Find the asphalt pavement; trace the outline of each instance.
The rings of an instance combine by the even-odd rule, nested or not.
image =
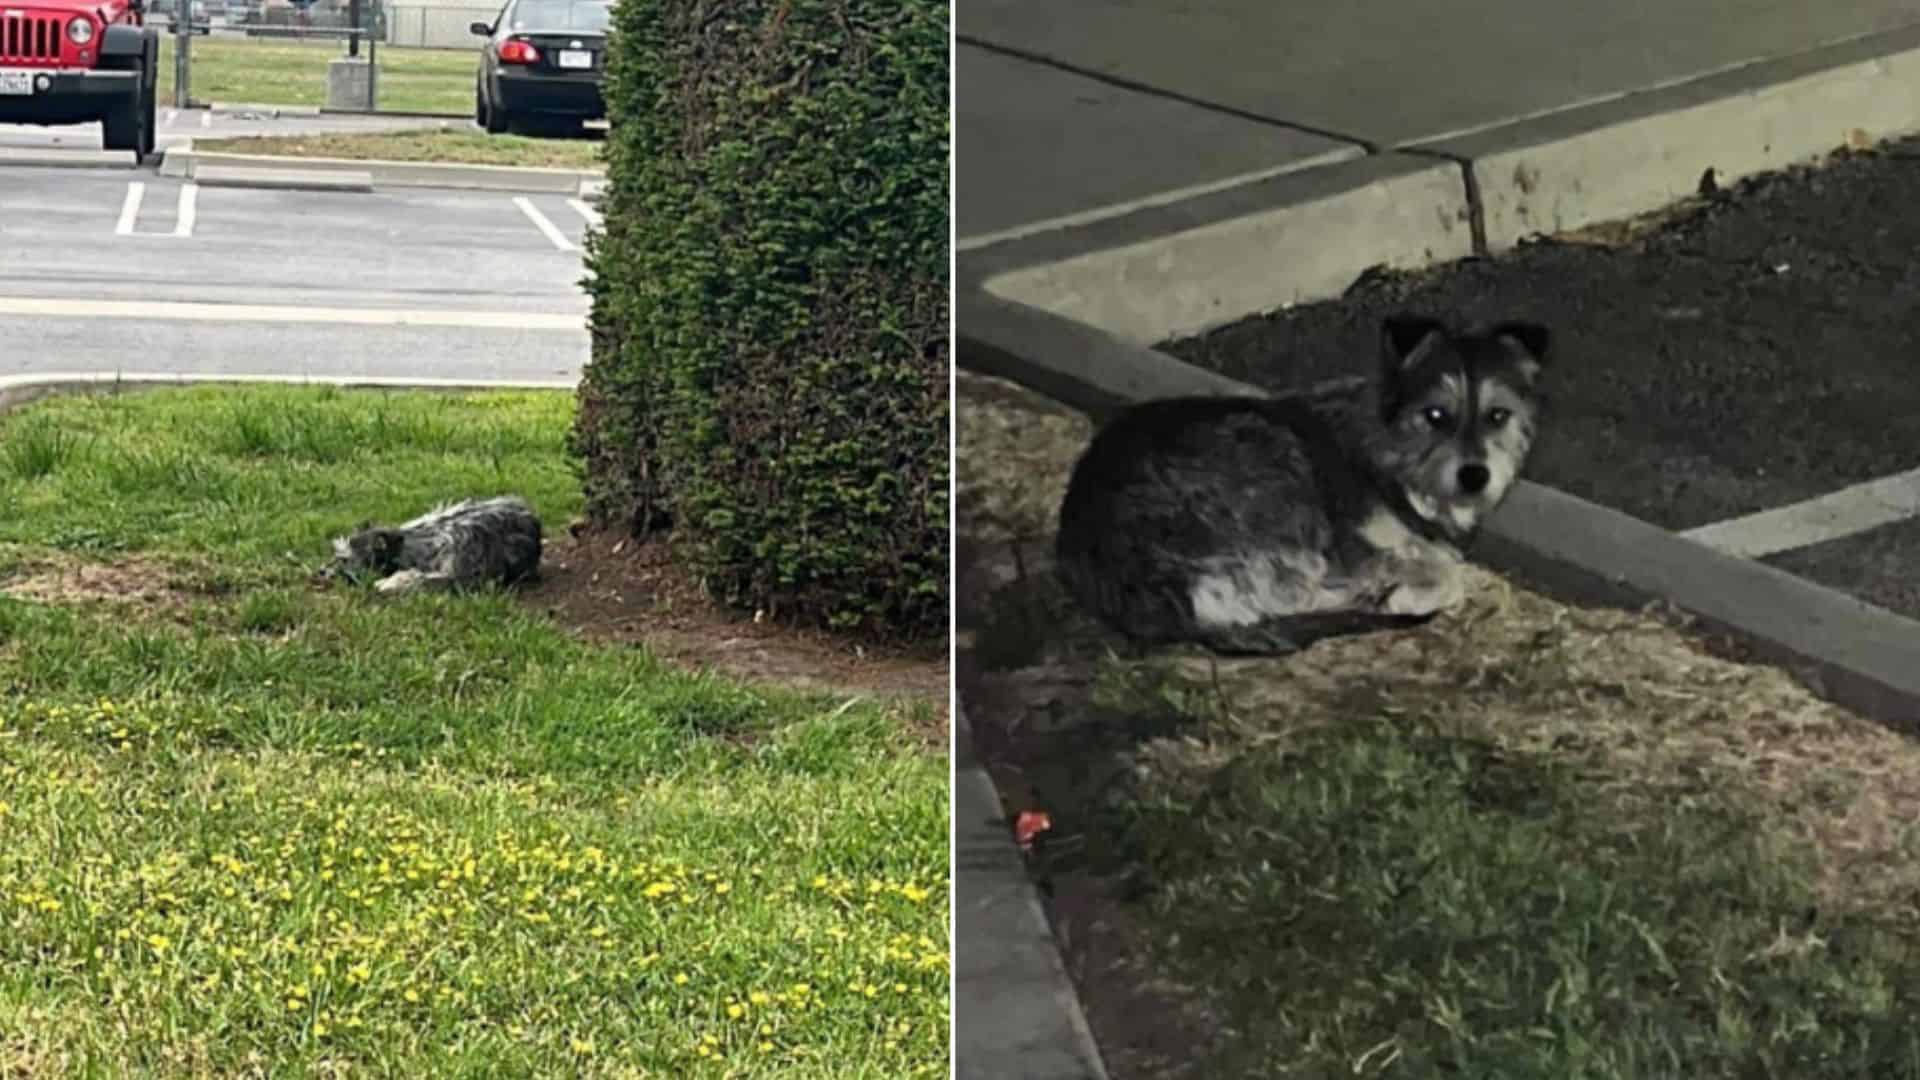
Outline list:
[[[588,353],[581,245],[595,210],[567,196],[420,190],[343,193],[207,187],[157,176],[152,171],[0,166],[0,318],[7,327],[0,353],[0,375],[100,370],[536,380],[576,379]]]
[[[339,133],[350,134],[466,126],[463,122],[443,119],[386,115],[336,114],[315,115],[268,106],[249,106],[242,103],[237,107],[179,109],[163,106],[156,109],[156,147],[161,150],[187,144],[193,140],[256,136],[287,136]],[[101,126],[98,122],[50,127],[0,124],[0,150],[100,150],[102,143]]]

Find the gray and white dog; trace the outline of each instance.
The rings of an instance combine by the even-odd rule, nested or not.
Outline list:
[[[376,580],[375,588],[382,593],[397,593],[420,589],[470,588],[487,584],[512,585],[536,575],[542,552],[542,528],[539,519],[524,500],[514,495],[448,504],[396,527],[377,527],[368,522],[351,534],[333,540],[333,559],[320,575],[323,579]]]
[[[1417,624],[1463,601],[1461,545],[1505,494],[1525,463],[1541,407],[1535,384],[1550,348],[1547,329],[1517,320],[1463,334],[1432,318],[1398,314],[1383,322],[1379,379],[1358,388],[1318,395],[1272,398],[1189,398],[1148,402],[1123,412],[1096,435],[1071,476],[1056,544],[1057,572],[1076,601],[1108,625],[1142,644],[1193,641],[1225,654],[1283,654],[1326,636]]]

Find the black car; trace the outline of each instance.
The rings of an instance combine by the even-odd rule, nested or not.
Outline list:
[[[584,122],[605,117],[602,89],[610,0],[509,0],[493,25],[481,22],[471,24],[472,33],[489,38],[481,56],[476,89],[475,121],[489,133],[523,130],[577,131]]]

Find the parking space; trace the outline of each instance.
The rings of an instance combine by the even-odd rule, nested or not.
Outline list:
[[[141,171],[0,167],[0,316],[9,328],[0,375],[40,370],[190,370],[531,379],[573,378],[587,357],[582,249],[593,208],[563,196],[427,190],[357,193],[206,187]]]
[[[46,245],[52,259],[77,237],[100,243],[161,237],[222,248],[281,249],[296,255],[295,262],[357,254],[370,267],[400,264],[426,278],[442,273],[462,281],[487,280],[489,266],[499,263],[502,284],[524,285],[530,259],[555,267],[570,284],[576,277],[587,232],[601,219],[588,201],[563,195],[412,189],[363,193],[215,187],[139,172],[0,167],[0,237],[17,246]],[[454,267],[445,262],[452,251],[466,260]]]

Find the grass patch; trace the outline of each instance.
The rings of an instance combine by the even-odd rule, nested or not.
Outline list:
[[[577,509],[578,492],[560,447],[572,408],[566,394],[427,395],[305,389],[193,390],[50,400],[0,422],[0,432],[46,423],[72,435],[77,448],[47,470],[0,471],[0,1072],[103,1075],[291,1074],[894,1077],[945,1073],[947,996],[946,765],[914,750],[897,709],[759,689],[668,668],[640,650],[599,648],[570,637],[508,595],[417,597],[394,603],[306,584],[333,531],[474,491],[519,490],[556,526]],[[47,565],[113,567],[160,582],[177,603],[8,589]]]
[[[190,90],[194,101],[281,105],[324,106],[326,99],[326,72],[328,61],[345,55],[345,45],[338,41],[299,42],[279,40],[196,37],[190,46]],[[383,110],[471,115],[478,62],[478,49],[456,50],[381,47],[376,50],[378,107]],[[174,84],[174,37],[164,34],[161,44],[158,100],[171,104]]]
[[[328,134],[245,137],[195,140],[195,149],[214,152],[368,160],[463,163],[590,170],[603,168],[599,140],[538,138],[515,135],[490,135],[474,130],[445,129],[358,134]]]
[[[1907,1019],[1919,999],[1920,955],[1912,927],[1822,902],[1812,852],[1742,799],[1699,788],[1650,805],[1638,792],[1617,792],[1551,755],[1519,753],[1439,724],[1356,713],[1353,722],[1282,742],[1251,744],[1210,728],[1201,745],[1162,743],[1145,755],[1134,800],[1095,828],[1115,839],[1101,871],[1134,873],[1153,883],[1139,916],[1154,927],[1147,960],[1186,986],[1235,1038],[1220,1040],[1206,1076],[1370,1074],[1516,1077],[1920,1075],[1920,1042]]]

